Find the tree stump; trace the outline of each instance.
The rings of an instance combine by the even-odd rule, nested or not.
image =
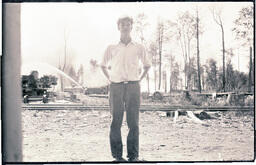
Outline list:
[[[154,91],[153,98],[155,100],[162,100],[163,98],[163,94],[160,92],[156,91],[155,93]]]

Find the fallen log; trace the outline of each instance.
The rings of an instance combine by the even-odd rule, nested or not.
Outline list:
[[[193,112],[191,111],[187,111],[187,114],[190,119],[195,122],[201,124],[205,124],[205,123],[195,116]]]

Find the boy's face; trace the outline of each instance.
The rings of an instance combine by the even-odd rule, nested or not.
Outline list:
[[[118,26],[119,31],[122,33],[130,33],[132,29],[132,25],[130,21],[128,20],[124,20],[120,22]]]

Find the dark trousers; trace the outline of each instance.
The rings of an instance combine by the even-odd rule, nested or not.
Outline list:
[[[114,158],[118,158],[122,157],[123,148],[122,141],[121,133],[121,129],[123,118],[124,111],[126,111],[126,118],[129,131],[127,139],[127,148],[128,158],[135,158],[139,156],[139,117],[140,95],[140,86],[138,82],[134,82],[125,84],[121,83],[112,83],[110,86],[110,97],[109,97],[112,119],[110,130],[110,143],[112,155]]]

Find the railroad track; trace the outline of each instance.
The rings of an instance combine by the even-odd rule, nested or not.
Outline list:
[[[252,111],[254,110],[254,106],[206,106],[181,106],[163,105],[141,105],[140,107],[140,111],[177,111],[175,110],[183,111],[196,111],[200,110],[209,111]],[[92,105],[72,104],[23,104],[21,109],[30,110],[109,110],[109,106],[107,105]]]

